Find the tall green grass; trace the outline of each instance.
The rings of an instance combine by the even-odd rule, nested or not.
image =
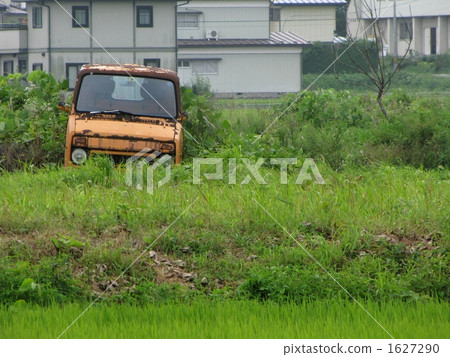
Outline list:
[[[449,242],[449,190],[448,169],[430,171],[386,166],[338,172],[319,162],[319,168],[327,184],[321,185],[310,182],[299,185],[293,184],[300,167],[291,168],[288,185],[279,185],[279,171],[265,166],[261,171],[268,184],[259,186],[254,180],[247,185],[239,184],[248,173],[243,167],[239,168],[236,185],[204,179],[200,185],[192,185],[192,165],[180,166],[173,169],[173,179],[151,195],[125,185],[125,173],[122,169],[112,170],[104,163],[92,163],[82,168],[38,170],[34,172],[6,173],[0,176],[0,200],[2,208],[0,212],[0,300],[9,303],[22,299],[44,305],[59,302],[89,299],[95,289],[100,290],[113,280],[182,213],[189,204],[199,199],[151,248],[172,260],[184,260],[186,272],[196,273],[191,282],[177,281],[179,288],[165,290],[165,284],[159,284],[151,260],[146,255],[128,271],[118,287],[105,296],[118,301],[144,303],[147,299],[169,301],[179,296],[189,301],[211,294],[228,299],[240,298],[280,301],[301,301],[305,298],[326,299],[346,296],[284,230],[282,226],[297,240],[357,298],[368,299],[427,300],[431,298],[447,299],[449,295],[449,266],[446,262]],[[39,288],[21,290],[22,284],[32,278]],[[265,207],[276,220],[271,218],[257,203]],[[99,269],[104,264],[108,269]]]
[[[338,301],[307,302],[281,305],[269,303],[263,304],[254,302],[210,303],[203,301],[191,304],[172,304],[136,306],[123,305],[101,306],[92,306],[61,338],[162,338],[166,339],[179,338],[293,338],[297,339],[318,338],[391,338],[382,328],[356,304],[338,300]],[[382,326],[395,338],[448,338],[450,334],[450,324],[447,304],[428,303],[424,304],[390,303],[379,304],[372,302],[366,302],[365,307]],[[71,305],[43,308],[27,308],[20,310],[7,310],[0,307],[0,338],[56,338],[84,311],[85,305]]]

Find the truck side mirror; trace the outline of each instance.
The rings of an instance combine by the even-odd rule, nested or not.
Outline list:
[[[70,113],[70,107],[67,106],[65,102],[60,101],[58,104],[57,108],[63,111],[67,111],[66,112]]]

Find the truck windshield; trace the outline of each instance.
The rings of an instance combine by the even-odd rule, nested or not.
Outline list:
[[[135,115],[168,118],[176,118],[176,103],[175,86],[170,80],[142,77],[133,77],[124,75],[90,74],[83,76],[75,109],[79,112],[126,112]]]

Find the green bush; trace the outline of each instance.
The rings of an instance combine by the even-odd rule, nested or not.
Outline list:
[[[41,71],[30,72],[25,82],[21,74],[13,74],[6,77],[0,77],[0,167],[7,169],[15,169],[20,167],[25,163],[40,165],[50,162],[57,163],[62,161],[65,142],[65,128],[68,116],[57,108],[60,91],[68,88],[66,82],[57,82],[52,75],[48,75]]]
[[[5,304],[10,304],[20,301],[42,305],[79,300],[81,298],[85,298],[85,293],[78,282],[71,276],[69,256],[65,255],[61,255],[57,257],[43,257],[38,263],[34,264],[13,257],[0,258],[0,270],[3,272],[0,275],[0,301]]]
[[[214,106],[208,95],[197,95],[192,88],[182,87],[181,90],[183,110],[188,113],[188,119],[183,123],[184,133],[184,156],[194,156],[217,147],[221,142],[223,138],[222,127],[220,122],[221,114]]]
[[[305,48],[303,52],[303,73],[308,74],[317,74],[321,73],[326,69],[335,61],[336,61],[326,73],[333,73],[333,71],[339,72],[352,73],[356,72],[356,70],[347,65],[350,63],[349,58],[351,58],[358,63],[366,63],[365,60],[361,54],[360,50],[367,52],[372,61],[376,60],[377,54],[375,43],[360,41],[355,43],[327,44],[319,42],[314,43],[313,46]],[[337,60],[336,60],[344,51],[345,53]]]
[[[337,92],[333,90],[320,90],[313,92],[306,92],[300,98],[272,128],[263,138],[262,143],[268,148],[272,148],[277,152],[283,152],[287,155],[299,155],[325,161],[334,169],[339,169],[349,165],[365,165],[371,163],[408,164],[416,167],[433,168],[450,165],[450,113],[448,109],[448,99],[428,98],[421,98],[408,95],[403,91],[396,91],[386,99],[386,106],[390,114],[390,120],[385,119],[379,112],[374,96],[353,96],[347,91]],[[286,110],[296,97],[289,95],[278,111]]]
[[[395,112],[390,120],[383,120],[373,128],[373,140],[365,146],[365,151],[370,155],[372,160],[394,163],[402,163],[414,166],[421,166],[425,168],[436,168],[440,166],[448,166],[450,162],[450,113],[442,101],[432,98],[417,98],[398,104],[398,94],[392,96],[387,104],[391,108],[396,107],[391,111]]]

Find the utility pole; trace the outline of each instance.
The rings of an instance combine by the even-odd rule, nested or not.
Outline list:
[[[398,40],[397,25],[396,6],[396,0],[394,0],[393,9],[393,54],[394,68],[395,70],[397,66],[398,54]]]

